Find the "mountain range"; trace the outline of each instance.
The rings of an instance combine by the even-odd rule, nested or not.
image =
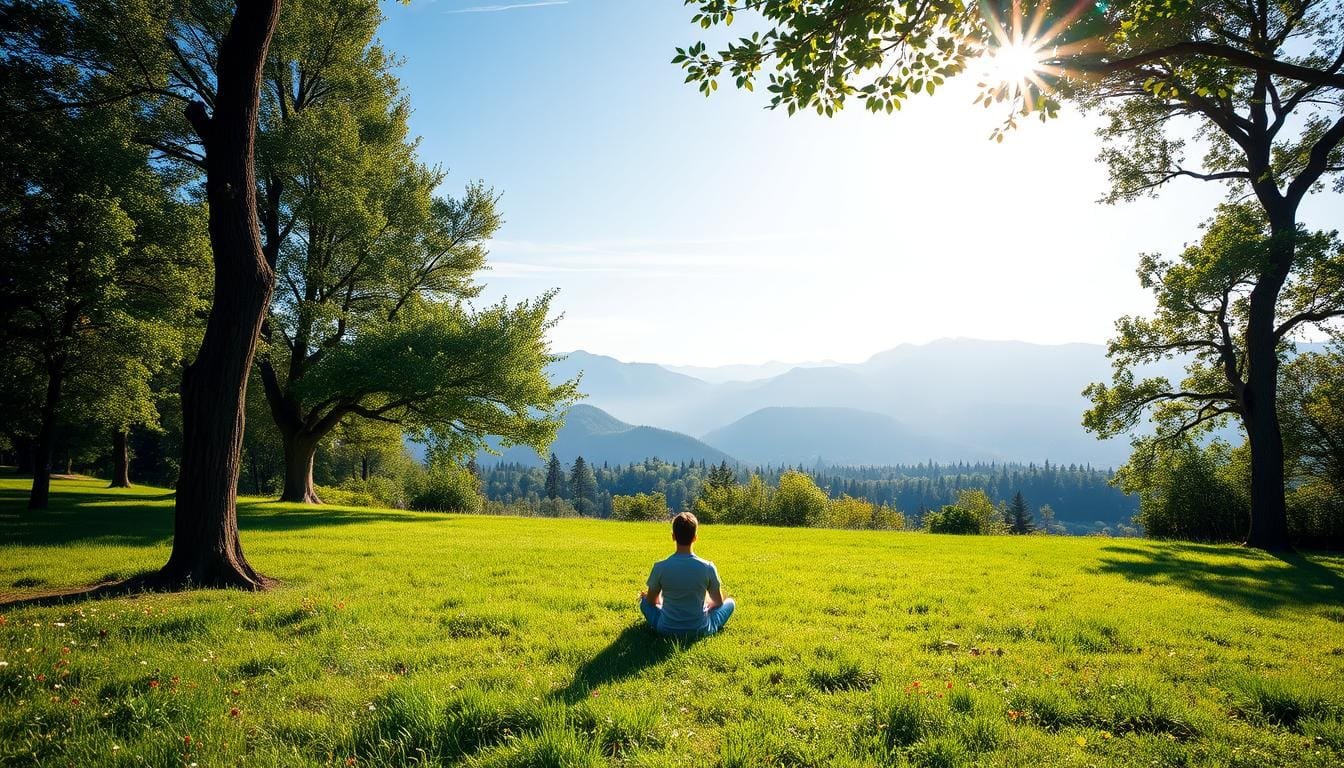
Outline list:
[[[968,460],[1041,461],[1118,466],[1130,453],[1127,439],[1098,440],[1081,428],[1081,415],[1088,405],[1080,391],[1091,382],[1109,380],[1110,368],[1103,346],[1088,344],[1041,345],[1019,342],[947,339],[921,345],[905,344],[877,354],[860,364],[804,364],[770,375],[773,365],[729,367],[744,380],[710,381],[654,364],[625,362],[579,350],[552,365],[551,375],[562,380],[582,373],[580,389],[588,395],[583,403],[605,411],[621,422],[651,426],[695,436],[713,448],[749,463],[893,463],[924,460]],[[1158,373],[1180,376],[1178,362]]]
[[[755,465],[884,465],[905,463],[974,461],[1041,462],[1117,467],[1131,452],[1127,437],[1099,440],[1081,428],[1081,415],[1090,404],[1080,393],[1091,382],[1110,381],[1111,368],[1103,346],[1091,344],[1043,345],[1012,341],[946,339],[920,345],[906,344],[878,353],[862,363],[771,363],[702,368],[626,362],[581,350],[569,353],[551,365],[547,373],[556,381],[580,377],[585,400],[570,409],[552,449],[567,465],[580,455],[591,462],[627,463],[653,457],[676,462],[694,460],[738,462]],[[514,461],[535,466],[543,459],[529,448],[511,448],[499,456],[479,454],[481,462]],[[1146,367],[1141,376],[1164,375],[1177,382],[1182,376],[1182,362],[1173,360]],[[1320,344],[1304,344],[1302,350],[1320,349]]]
[[[637,426],[622,422],[604,411],[589,405],[578,404],[569,408],[551,450],[568,468],[579,455],[593,463],[627,464],[654,457],[672,462],[697,461],[737,463],[737,459],[690,436],[673,431],[646,426]],[[537,467],[545,462],[532,448],[516,446],[502,451],[499,455],[478,454],[478,461],[484,463],[508,462]]]

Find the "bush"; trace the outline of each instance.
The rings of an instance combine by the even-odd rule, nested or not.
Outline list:
[[[407,509],[407,497],[405,484],[397,479],[383,476],[371,476],[366,480],[348,479],[337,485],[337,491],[372,500],[367,506],[375,506],[399,509]]]
[[[727,486],[703,485],[694,505],[693,511],[700,523],[759,524],[769,524],[772,499],[771,492],[759,475],[753,475],[745,486],[734,484]]]
[[[1128,492],[1139,491],[1140,509],[1135,519],[1150,537],[1205,541],[1235,541],[1243,539],[1249,530],[1250,516],[1247,479],[1241,477],[1244,461],[1224,443],[1216,442],[1205,447],[1187,445],[1154,458],[1149,462],[1138,462],[1134,458],[1120,471],[1121,487]]]
[[[946,505],[941,510],[928,512],[924,518],[925,529],[932,533],[961,534],[980,534],[980,524],[973,512],[954,505]]]
[[[668,519],[670,515],[666,500],[665,494],[661,492],[631,494],[612,496],[612,517],[618,520],[635,521],[659,521]]]
[[[1296,544],[1316,548],[1344,549],[1344,496],[1339,495],[1330,484],[1318,481],[1300,486],[1289,491],[1287,498],[1287,512],[1290,535]]]
[[[828,504],[822,526],[833,528],[883,530],[902,530],[904,526],[904,517],[900,512],[886,505],[879,506],[867,500],[843,495],[839,499],[831,500]]]
[[[826,495],[807,474],[797,471],[788,471],[781,475],[770,506],[770,516],[767,522],[774,525],[791,526],[815,526],[822,521],[826,513],[829,501]]]
[[[983,490],[964,490],[959,493],[957,504],[947,505],[940,510],[927,513],[924,517],[924,526],[931,533],[964,534],[988,535],[1003,532],[1004,525],[1000,514]]]
[[[475,476],[465,468],[446,464],[433,466],[424,475],[414,479],[410,491],[410,508],[414,510],[469,513],[478,513],[482,511],[482,501]]]
[[[579,516],[579,511],[571,504],[567,501],[560,498],[552,499],[546,498],[541,501],[539,507],[538,514],[543,517],[575,517]]]

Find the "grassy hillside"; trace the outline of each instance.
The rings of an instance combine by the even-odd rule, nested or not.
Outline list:
[[[918,534],[707,526],[697,549],[716,563],[740,606],[724,634],[681,648],[641,628],[634,602],[650,564],[670,549],[665,525],[593,521],[472,517],[294,506],[244,499],[241,510],[244,546],[252,563],[284,584],[270,593],[207,592],[145,595],[46,607],[0,606],[0,765],[436,765],[527,766],[1077,765],[1338,766],[1344,754],[1344,560],[1321,556],[1283,560],[1234,548],[1083,538],[958,538]],[[108,491],[97,481],[57,481],[50,513],[24,512],[24,483],[0,479],[0,591],[12,597],[131,575],[164,562],[172,500],[163,490]]]

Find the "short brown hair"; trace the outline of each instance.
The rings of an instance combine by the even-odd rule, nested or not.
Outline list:
[[[672,525],[673,537],[678,544],[684,546],[689,545],[695,540],[698,523],[696,516],[689,512],[681,512],[673,518]]]

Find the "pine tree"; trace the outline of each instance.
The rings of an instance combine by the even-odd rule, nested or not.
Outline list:
[[[728,488],[736,484],[736,473],[728,466],[725,460],[719,465],[710,468],[706,483],[708,486],[716,488]]]
[[[547,498],[553,500],[563,497],[566,484],[564,471],[556,455],[552,453],[549,460],[545,488]]]
[[[580,455],[574,463],[570,475],[570,486],[572,502],[581,515],[591,515],[596,513],[598,509],[597,499],[598,493],[598,488],[596,479],[591,468]]]
[[[1029,534],[1037,528],[1019,490],[1014,496],[1009,508],[1009,532],[1013,534]]]

